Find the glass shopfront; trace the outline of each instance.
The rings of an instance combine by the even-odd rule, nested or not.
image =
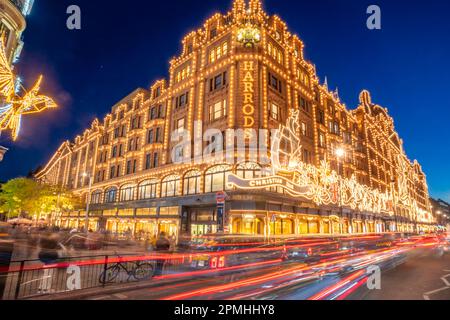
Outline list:
[[[191,235],[194,236],[199,236],[207,234],[212,234],[217,232],[217,225],[197,224],[191,224]]]
[[[350,226],[349,221],[345,219],[344,221],[343,219],[342,226],[342,234],[349,234],[350,232],[350,228],[351,230]]]
[[[323,220],[322,225],[322,230],[324,234],[330,234],[330,221],[328,220]]]
[[[292,219],[282,218],[277,218],[275,222],[271,222],[270,225],[270,234],[273,235],[290,235],[295,234],[294,229],[294,223]]]
[[[198,236],[206,234],[216,233],[218,229],[216,219],[216,208],[209,208],[199,209],[191,208],[189,209],[190,227],[190,231],[192,236]]]
[[[308,223],[307,219],[300,219],[299,222],[299,231],[301,235],[305,235],[308,234]]]
[[[353,223],[353,227],[354,233],[360,234],[364,233],[364,231],[363,222],[361,221],[354,221]]]
[[[264,220],[253,215],[244,215],[241,217],[234,217],[232,220],[232,233],[236,234],[253,235],[265,235],[265,225]]]
[[[149,240],[157,237],[158,233],[158,224],[156,219],[151,219],[149,220],[140,220],[136,222],[135,231],[135,237],[140,240]]]
[[[309,234],[319,234],[320,232],[319,222],[318,220],[310,219],[308,222],[309,230]]]
[[[180,220],[175,220],[170,219],[166,220],[160,220],[158,226],[160,235],[163,232],[169,237],[173,238],[178,239],[179,221]]]

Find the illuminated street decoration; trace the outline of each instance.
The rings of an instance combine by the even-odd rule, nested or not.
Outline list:
[[[249,24],[242,28],[238,31],[237,40],[241,43],[246,47],[252,48],[253,47],[261,41],[261,34],[259,30],[255,27]]]
[[[416,201],[411,199],[406,191],[407,183],[406,179],[399,179],[399,193],[392,192],[383,193],[358,183],[354,175],[348,179],[342,177],[332,170],[326,161],[321,161],[319,167],[304,163],[301,159],[301,146],[298,131],[299,115],[298,111],[291,110],[291,115],[288,119],[286,126],[282,125],[274,136],[271,151],[272,167],[272,176],[261,178],[243,179],[234,174],[230,175],[228,182],[239,189],[259,189],[263,190],[269,187],[282,187],[289,195],[313,201],[317,205],[339,205],[363,212],[382,213],[392,216],[396,213],[393,205],[406,205],[420,222],[432,222],[426,211],[419,208]],[[284,150],[281,146],[287,146]]]
[[[17,94],[16,85],[24,88],[20,85],[20,81],[16,81],[16,78],[6,58],[3,39],[0,39],[0,97],[4,104],[0,109],[0,132],[7,130],[11,130],[11,135],[14,142],[18,137],[21,126],[22,116],[41,112],[50,108],[56,108],[57,104],[49,97],[39,94],[40,87],[42,82],[42,76],[40,76],[30,91],[26,92],[22,97]]]
[[[0,37],[0,96],[8,100],[14,95],[15,91],[15,84],[14,75],[7,59],[5,50],[4,41],[3,37]]]

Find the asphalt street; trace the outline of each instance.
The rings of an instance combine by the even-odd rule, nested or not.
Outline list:
[[[391,270],[382,273],[381,284],[381,290],[370,290],[363,288],[348,298],[358,300],[362,299],[367,300],[450,300],[450,253],[442,254],[438,252],[419,254],[410,258],[403,264]]]

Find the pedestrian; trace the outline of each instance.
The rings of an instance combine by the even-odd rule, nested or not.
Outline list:
[[[44,233],[41,237],[39,244],[40,248],[38,256],[40,261],[45,265],[44,268],[44,272],[39,288],[39,293],[50,293],[52,289],[52,283],[55,273],[55,269],[51,268],[45,268],[48,265],[53,264],[57,261],[59,257],[58,252],[59,247],[59,242],[57,236],[50,233]]]
[[[171,245],[169,240],[167,237],[165,232],[161,232],[160,236],[156,242],[155,251],[160,252],[167,252],[171,249],[170,248]],[[156,263],[156,269],[154,275],[155,276],[160,276],[162,275],[165,262],[165,259],[158,259]]]

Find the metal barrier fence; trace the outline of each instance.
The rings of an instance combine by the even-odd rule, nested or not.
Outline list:
[[[97,288],[128,282],[149,280],[158,273],[158,268],[164,268],[164,273],[173,273],[182,272],[189,269],[188,259],[184,260],[185,256],[178,256],[173,259],[163,256],[154,255],[145,257],[127,256],[101,256],[75,257],[60,259],[53,264],[45,265],[38,260],[12,261],[8,270],[0,270],[0,277],[5,277],[6,283],[3,295],[0,300],[16,300],[34,298],[45,295]]]

